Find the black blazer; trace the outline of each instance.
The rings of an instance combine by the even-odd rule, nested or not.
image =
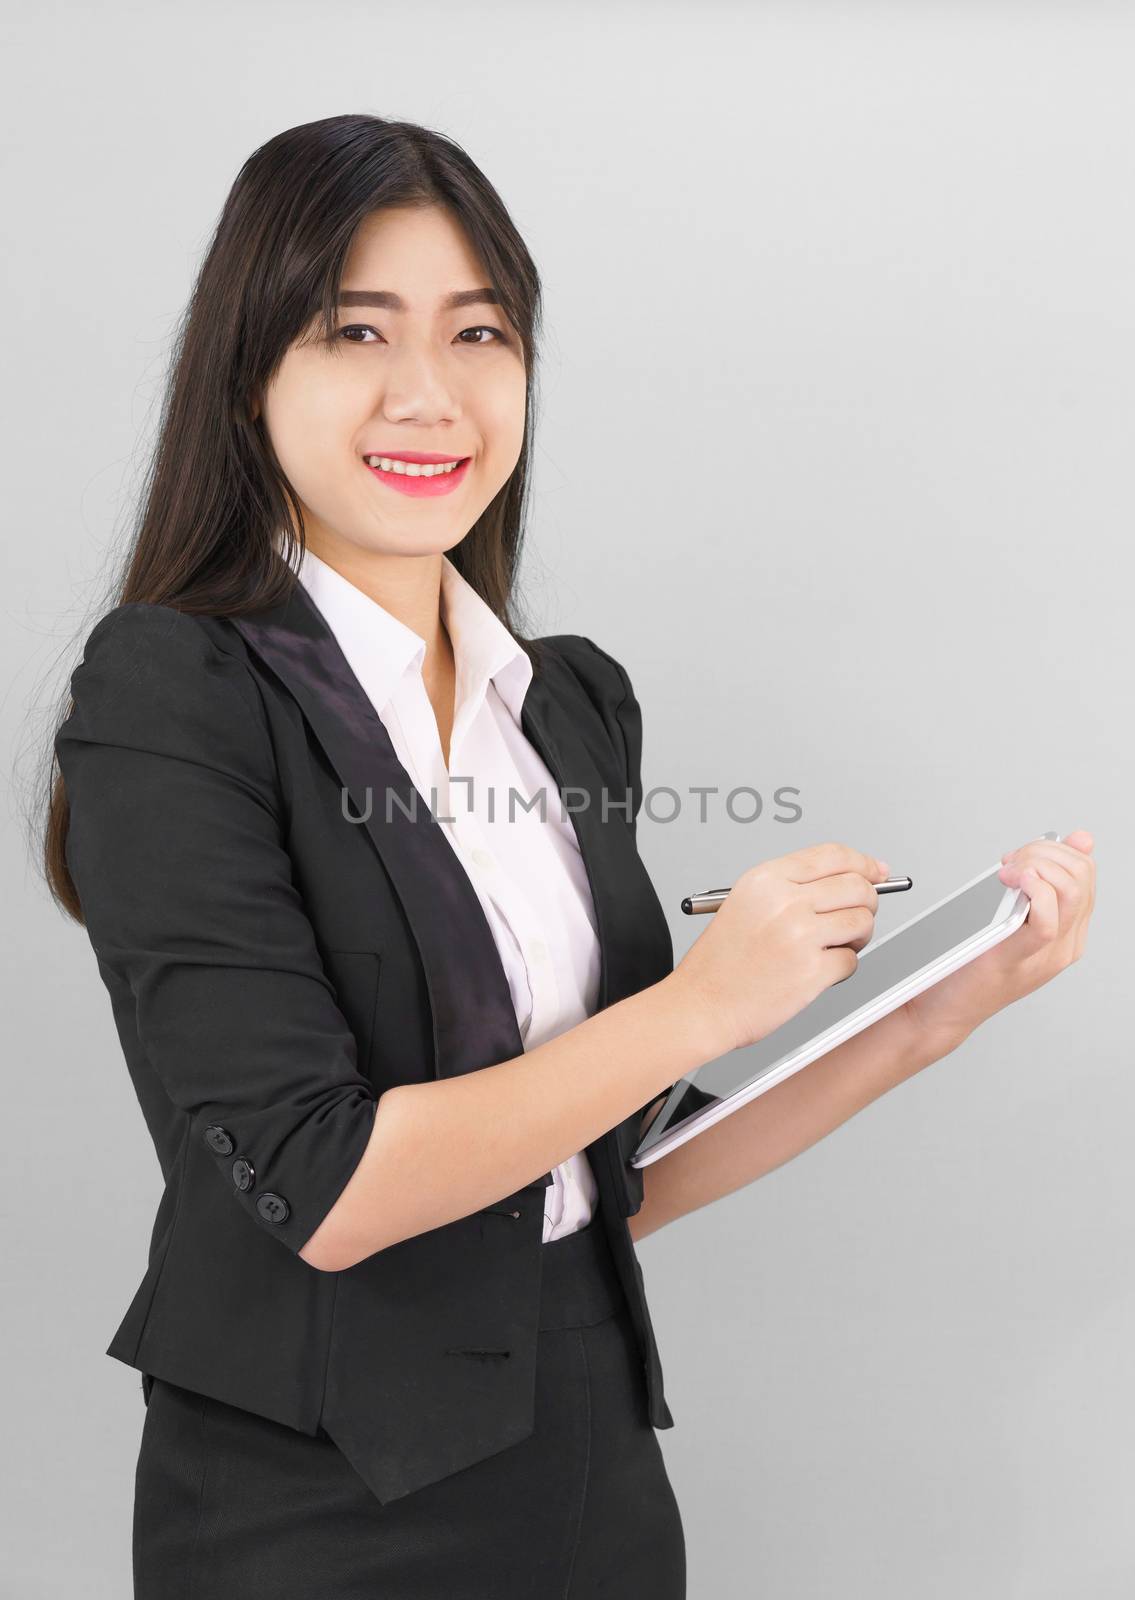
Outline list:
[[[324,618],[299,581],[281,606],[238,618],[194,617],[163,605],[124,603],[96,623],[71,681],[74,704],[55,741],[71,811],[67,857],[138,1099],[164,1175],[145,1276],[106,1353],[142,1372],[146,1402],[154,1375],[336,1443],[383,1503],[491,1455],[532,1434],[544,1195],[550,1171],[480,1211],[396,1244],[337,1274],[316,1270],[298,1255],[344,1188],[369,1142],[377,1099],[389,1086],[472,1071],[524,1053],[505,974],[477,896],[437,822],[415,788]],[[641,802],[641,714],[624,668],[582,635],[544,638],[543,655],[524,702],[521,725],[566,796],[579,842],[594,900],[601,946],[600,1009],[659,980],[674,968],[668,923],[636,847],[634,816]],[[642,1171],[628,1166],[644,1107],[586,1147],[599,1186],[600,1214],[635,1325],[653,1426],[673,1426],[639,1266],[626,1219],[642,1205]],[[629,791],[632,810],[601,812],[604,788],[610,806]],[[387,785],[403,799],[386,818]]]

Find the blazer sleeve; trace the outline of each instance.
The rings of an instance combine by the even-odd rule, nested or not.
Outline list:
[[[367,1147],[377,1102],[371,1082],[357,1071],[357,1042],[337,1004],[293,876],[282,825],[275,759],[263,703],[249,666],[215,644],[197,620],[170,607],[130,602],[109,613],[93,628],[71,682],[73,705],[55,744],[71,812],[65,854],[104,982],[133,995],[139,1044],[173,1104],[191,1119],[190,1137],[203,1139],[234,1205],[234,1226],[259,1226],[297,1254],[337,1200]],[[241,1191],[230,1175],[237,1154],[253,1166],[255,1183]]]

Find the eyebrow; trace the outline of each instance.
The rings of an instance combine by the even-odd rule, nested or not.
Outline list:
[[[346,290],[339,293],[338,302],[340,306],[367,306],[402,311],[407,309],[406,304],[399,295],[391,291],[371,290]],[[476,304],[500,304],[500,298],[494,289],[489,286],[475,289],[452,292],[443,298],[441,305],[445,310]]]

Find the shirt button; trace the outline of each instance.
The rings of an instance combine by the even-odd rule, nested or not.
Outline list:
[[[490,868],[494,866],[494,858],[490,852],[482,848],[478,847],[472,851],[472,859],[476,865],[485,868]]]
[[[540,940],[534,940],[531,945],[530,952],[534,960],[542,963],[548,959],[548,949],[545,943]]]

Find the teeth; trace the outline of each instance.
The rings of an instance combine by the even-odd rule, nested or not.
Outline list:
[[[390,472],[413,476],[434,476],[454,471],[462,462],[431,465],[412,463],[375,456],[363,457],[368,465]]]

